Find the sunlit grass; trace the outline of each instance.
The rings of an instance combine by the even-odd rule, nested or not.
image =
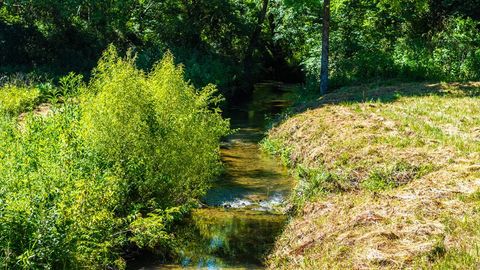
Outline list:
[[[293,200],[301,214],[293,220],[280,240],[271,259],[271,265],[280,268],[400,268],[414,265],[425,268],[449,269],[453,267],[465,269],[479,263],[476,257],[480,235],[478,231],[478,200],[462,200],[459,196],[469,197],[480,188],[478,169],[480,146],[480,83],[448,84],[411,83],[385,86],[372,85],[344,88],[317,101],[312,109],[291,117],[272,130],[264,144],[266,149],[285,158],[299,176],[299,183]]]

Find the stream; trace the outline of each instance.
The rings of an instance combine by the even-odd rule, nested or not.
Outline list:
[[[152,256],[141,259],[130,265],[128,269],[230,269],[262,269],[264,260],[273,246],[275,240],[285,225],[287,218],[282,212],[283,204],[293,187],[294,182],[280,161],[262,152],[259,145],[264,136],[272,117],[279,113],[290,104],[293,86],[270,82],[256,85],[252,99],[248,102],[237,106],[233,105],[224,111],[224,116],[231,119],[231,126],[238,131],[231,135],[222,143],[221,154],[225,167],[225,172],[206,195],[203,201],[207,207],[195,210],[190,218],[177,234],[178,238],[183,240],[178,248],[181,257],[176,265],[162,265],[161,260]]]

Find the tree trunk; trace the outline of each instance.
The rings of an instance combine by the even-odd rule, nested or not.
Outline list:
[[[323,25],[322,48],[321,71],[320,91],[322,95],[326,94],[328,90],[329,70],[329,36],[330,14],[330,0],[324,0],[323,15]]]

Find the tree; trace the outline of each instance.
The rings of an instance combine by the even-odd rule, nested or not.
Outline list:
[[[324,0],[323,13],[323,24],[322,29],[323,27],[322,40],[322,46],[321,69],[321,74],[320,91],[322,95],[326,94],[328,90],[329,68],[328,69],[329,61],[329,41],[330,9],[330,0]]]
[[[245,53],[244,60],[244,65],[245,79],[248,84],[252,83],[253,77],[253,57],[254,51],[258,44],[259,43],[260,35],[262,31],[262,27],[264,23],[268,10],[269,0],[262,0],[262,7],[260,12],[259,12],[256,25],[250,37],[250,41]]]

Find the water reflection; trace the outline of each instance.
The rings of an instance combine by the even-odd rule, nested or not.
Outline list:
[[[243,267],[247,269],[258,268],[262,264],[264,256],[271,248],[276,237],[285,223],[286,217],[279,214],[267,214],[256,211],[242,210],[227,210],[216,208],[200,209],[194,212],[192,218],[185,227],[185,231],[180,231],[181,236],[184,240],[183,245],[179,251],[182,256],[182,263],[183,267],[191,267],[211,269],[219,269],[235,267]]]
[[[270,83],[257,84],[251,103],[230,107],[225,113],[226,117],[230,118],[232,126],[239,131],[228,137],[221,150],[223,161],[226,165],[226,172],[213,189],[210,190],[204,200],[207,205],[216,206],[222,206],[228,208],[244,208],[265,211],[279,210],[282,202],[292,188],[293,182],[289,176],[287,170],[280,162],[261,152],[258,143],[264,136],[266,127],[269,123],[268,118],[279,113],[290,103],[292,91]]]

